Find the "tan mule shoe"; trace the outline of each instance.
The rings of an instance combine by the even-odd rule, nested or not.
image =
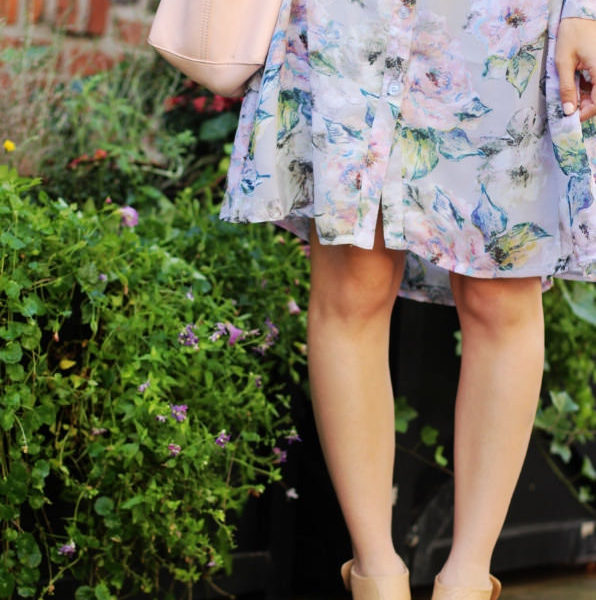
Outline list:
[[[402,574],[374,577],[364,577],[355,573],[352,568],[354,560],[352,559],[341,566],[341,575],[345,586],[348,591],[352,591],[353,600],[411,600],[411,596],[409,582],[409,570]]]
[[[497,600],[501,592],[502,586],[499,580],[494,576],[489,574],[489,578],[492,584],[492,589],[482,589],[455,587],[445,586],[439,581],[438,574],[435,578],[433,592],[431,600]]]

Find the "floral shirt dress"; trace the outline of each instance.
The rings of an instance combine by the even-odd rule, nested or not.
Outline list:
[[[308,241],[310,219],[314,219],[321,244],[347,244],[372,249],[377,215],[381,209],[385,247],[407,251],[406,271],[399,295],[425,301],[453,304],[448,271],[484,278],[541,276],[545,291],[552,285],[552,276],[596,282],[596,118],[580,124],[579,113],[563,116],[553,55],[558,25],[562,17],[596,18],[596,0],[283,0],[266,64],[251,79],[242,104],[220,218],[232,222],[272,221]]]

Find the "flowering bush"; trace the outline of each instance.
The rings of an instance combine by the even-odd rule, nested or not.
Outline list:
[[[299,381],[304,358],[305,311],[307,258],[302,243],[270,226],[240,227],[221,222],[207,196],[200,204],[189,189],[175,199],[138,212],[112,199],[98,209],[57,200],[4,166],[0,166],[0,425],[2,435],[0,496],[3,548],[0,564],[0,598],[33,597],[40,600],[60,590],[60,580],[67,574],[80,582],[75,599],[123,597],[143,593],[153,598],[180,598],[180,586],[187,586],[228,564],[228,554],[235,541],[231,517],[250,495],[260,495],[266,483],[278,481],[288,445],[301,439],[287,417],[288,398],[280,381],[286,377]],[[179,587],[164,590],[164,576]]]

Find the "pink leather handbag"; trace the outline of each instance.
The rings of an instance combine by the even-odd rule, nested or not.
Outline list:
[[[165,59],[193,80],[215,93],[224,96],[242,96],[247,80],[264,64],[280,9],[282,0],[161,0],[147,40]]]

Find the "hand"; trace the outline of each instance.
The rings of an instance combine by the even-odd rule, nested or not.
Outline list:
[[[555,57],[555,61],[560,81],[560,93],[563,110],[566,115],[573,114],[579,105],[580,111],[580,120],[584,121],[596,115],[596,21],[591,19],[573,18],[563,18],[560,24],[557,37]],[[589,78],[582,76],[580,81],[579,100],[575,80],[575,71],[584,71]]]

